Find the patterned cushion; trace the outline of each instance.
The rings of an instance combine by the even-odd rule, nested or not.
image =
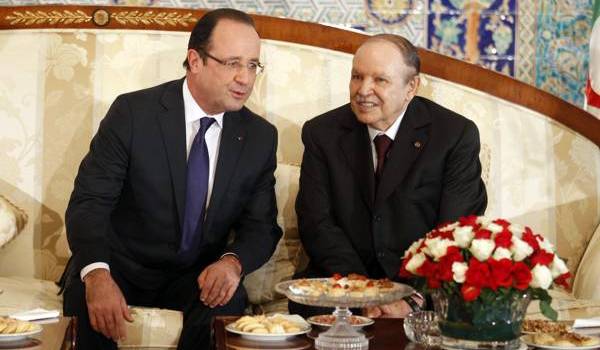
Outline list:
[[[27,214],[2,195],[0,195],[0,247],[4,245],[15,237],[24,227],[27,221]]]
[[[598,272],[600,269],[600,225],[599,225],[587,246],[576,274],[573,284],[573,293],[577,298],[600,300],[600,276]]]

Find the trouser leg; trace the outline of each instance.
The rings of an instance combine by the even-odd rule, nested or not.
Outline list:
[[[200,293],[197,282],[198,272],[191,272],[172,282],[171,284],[163,294],[162,306],[164,307],[183,311],[184,315],[183,326],[178,345],[178,350],[196,350],[211,349],[212,337],[212,323],[213,317],[221,315],[241,315],[245,308],[247,301],[247,295],[245,290],[241,283],[228,304],[210,309],[199,300]]]

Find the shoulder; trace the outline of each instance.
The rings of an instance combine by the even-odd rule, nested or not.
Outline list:
[[[254,132],[272,134],[276,134],[277,130],[275,126],[271,123],[261,116],[255,113],[245,106],[237,112],[240,116],[240,120],[250,129]]]
[[[305,122],[303,129],[304,131],[319,132],[319,131],[326,132],[331,132],[345,126],[354,126],[359,123],[353,113],[349,103],[341,106],[317,116]]]
[[[409,107],[411,112],[418,116],[429,119],[434,127],[439,130],[443,130],[444,133],[449,134],[456,134],[461,135],[465,132],[473,132],[477,133],[477,127],[475,123],[462,115],[426,98],[419,96],[415,96],[411,102]]]
[[[117,97],[116,102],[126,102],[132,104],[142,104],[152,106],[161,102],[165,95],[168,94],[179,95],[183,99],[182,90],[183,79],[179,79],[160,84],[155,86],[122,94]]]

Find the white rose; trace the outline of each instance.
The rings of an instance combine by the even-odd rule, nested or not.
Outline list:
[[[540,249],[544,250],[549,253],[554,253],[554,247],[552,243],[547,239],[536,237],[536,239],[539,245],[540,245]]]
[[[492,219],[488,217],[484,216],[480,216],[476,218],[476,223],[483,226],[487,226],[488,224],[492,222]]]
[[[515,237],[517,236],[512,236],[512,242],[511,251],[513,255],[514,260],[517,261],[521,261],[533,253],[533,248],[527,243],[519,238]]]
[[[418,249],[422,243],[424,239],[422,238],[412,243],[410,247],[408,248],[403,257],[404,258],[405,258],[412,254],[412,255],[416,254],[416,253]]]
[[[422,253],[418,253],[411,258],[406,265],[406,270],[416,275],[418,275],[417,274],[416,270],[423,265],[423,264],[426,260],[426,256]]]
[[[516,224],[511,224],[508,228],[508,229],[513,235],[518,237],[519,239],[521,238],[524,231],[524,227],[521,226]]]
[[[465,281],[466,277],[466,273],[468,269],[468,264],[463,262],[454,262],[452,266],[453,277],[454,281],[458,283],[462,283]]]
[[[553,279],[569,271],[564,261],[558,257],[559,256],[555,254],[552,262],[550,266],[551,274],[552,272],[552,277]]]
[[[484,261],[488,259],[491,255],[495,247],[494,241],[489,239],[474,239],[471,244],[469,249],[473,256],[480,261]]]
[[[454,240],[456,243],[456,245],[462,248],[467,248],[470,244],[474,236],[473,228],[470,226],[463,226],[455,229],[453,233]]]
[[[493,233],[499,233],[503,231],[503,227],[497,224],[492,222],[486,226],[486,229],[492,232]]]
[[[509,249],[502,247],[498,247],[494,252],[492,257],[494,258],[492,259],[499,260],[497,261],[504,259],[511,259],[512,257],[512,253]]]
[[[437,238],[430,239],[426,241],[427,251],[428,255],[432,256],[436,262],[442,257],[445,256],[447,252],[447,248],[451,246],[456,246],[456,243],[454,241],[447,239],[442,239],[439,237],[435,237]]]
[[[553,280],[551,271],[545,266],[537,264],[531,271],[532,275],[532,279],[530,285],[531,287],[536,288],[548,289],[550,286]]]

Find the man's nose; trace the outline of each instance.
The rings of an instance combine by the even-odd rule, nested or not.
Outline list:
[[[240,66],[236,73],[235,77],[235,81],[239,83],[240,84],[244,84],[244,85],[249,83],[251,76],[251,74],[248,67],[241,65],[243,66]]]
[[[373,85],[371,80],[369,79],[363,79],[359,84],[358,91],[357,91],[361,96],[365,96],[369,95],[372,91],[372,89]]]

